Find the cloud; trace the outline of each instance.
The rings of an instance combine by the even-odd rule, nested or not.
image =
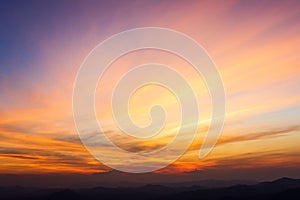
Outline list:
[[[215,161],[215,165],[213,166],[207,167],[207,169],[224,169],[231,170],[236,169],[251,168],[253,169],[258,168],[275,167],[279,168],[284,167],[290,168],[299,167],[300,163],[299,154],[294,152],[289,152],[263,151],[265,152],[245,153],[234,156],[226,156],[222,158],[213,160]]]
[[[145,144],[131,144],[133,145],[129,144],[131,145],[123,145],[121,146],[125,148],[124,149],[131,152],[140,153],[148,153],[153,151],[158,150],[165,146],[164,144],[147,144],[149,145]]]
[[[300,126],[293,126],[285,128],[271,130],[269,131],[258,132],[246,133],[241,134],[243,135],[237,136],[221,137],[217,145],[229,143],[247,141],[252,140],[256,140],[264,138],[273,137],[278,137],[283,136],[291,132],[300,130]]]

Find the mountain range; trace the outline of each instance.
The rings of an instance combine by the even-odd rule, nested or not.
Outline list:
[[[296,200],[300,199],[300,179],[282,178],[274,181],[268,182],[252,183],[254,182],[244,183],[236,181],[225,181],[209,180],[205,181],[170,184],[165,183],[155,185],[151,184],[134,187],[104,187],[82,188],[48,188],[26,187],[14,186],[16,187],[0,187],[0,199],[5,200],[60,200],[64,199],[79,200],[105,200],[126,199],[130,199],[134,200],[138,199],[153,200],[151,199],[178,200],[182,199],[187,200],[197,199],[210,200],[224,200],[228,199],[233,200],[248,200],[253,199],[257,200],[264,199],[273,199]]]

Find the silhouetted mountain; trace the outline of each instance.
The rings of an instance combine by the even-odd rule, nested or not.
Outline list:
[[[295,179],[283,178],[270,182],[265,182],[254,185],[238,185],[225,188],[209,189],[205,189],[180,193],[173,196],[173,199],[194,199],[201,196],[201,199],[257,199],[261,197],[265,197],[277,196],[277,194],[281,193],[290,189],[296,189],[292,192],[300,198],[300,179]],[[282,198],[285,199],[287,198]]]
[[[274,192],[278,191],[282,191],[287,189],[300,188],[300,183],[299,179],[293,179],[284,177],[284,178],[279,179],[271,182],[264,182],[257,185],[256,186],[257,188],[261,188],[268,191],[274,191]]]
[[[76,200],[104,200],[127,199],[137,200],[138,199],[143,199],[148,200],[153,199],[176,200],[182,199],[187,200],[199,199],[208,200],[224,200],[228,199],[233,200],[248,200],[252,199],[259,200],[271,199],[280,200],[278,199],[290,200],[294,199],[296,200],[300,199],[300,179],[282,178],[271,182],[264,182],[253,185],[244,185],[240,184],[234,186],[218,188],[205,188],[198,186],[182,186],[178,187],[178,185],[173,186],[157,185],[150,184],[139,187],[129,187],[109,188],[101,187],[77,189],[62,189],[57,188],[51,189],[29,188],[20,187],[0,188],[0,198],[4,200],[63,200],[67,199]]]
[[[195,181],[176,183],[162,183],[160,184],[165,186],[172,187],[200,187],[204,189],[205,188],[215,188],[228,187],[236,185],[254,185],[258,183],[259,182],[254,181],[244,180],[230,180],[232,181],[224,180],[202,180],[200,181]]]

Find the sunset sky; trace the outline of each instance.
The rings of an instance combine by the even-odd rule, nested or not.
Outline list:
[[[300,173],[295,173],[300,167],[300,29],[300,1],[165,1],[12,1],[0,2],[0,174],[69,174],[79,173],[87,174],[111,171],[109,167],[103,165],[90,154],[81,143],[75,128],[72,112],[72,100],[73,84],[81,64],[90,51],[101,42],[112,35],[130,29],[140,27],[163,27],[181,32],[193,38],[206,49],[218,68],[225,88],[227,108],[224,129],[216,147],[206,158],[199,159],[199,149],[210,123],[211,106],[209,94],[202,79],[195,74],[191,66],[183,60],[171,54],[149,50],[131,53],[117,60],[105,74],[102,85],[96,92],[96,104],[97,116],[104,121],[104,130],[110,138],[125,150],[147,152],[165,145],[169,142],[178,126],[178,105],[175,98],[163,88],[155,86],[144,87],[133,96],[130,106],[133,121],[141,125],[149,123],[148,109],[155,103],[163,104],[168,114],[168,122],[161,134],[150,141],[138,142],[120,136],[121,132],[115,126],[110,112],[99,108],[111,105],[107,98],[117,80],[130,68],[151,61],[172,66],[186,77],[196,92],[201,112],[198,131],[194,142],[185,154],[173,164],[154,173],[178,173],[198,170],[203,172],[211,170],[230,171],[247,170],[258,171],[271,169],[283,176],[287,174],[300,178]]]

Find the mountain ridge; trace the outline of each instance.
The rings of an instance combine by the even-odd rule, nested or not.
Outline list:
[[[0,187],[0,191],[1,199],[6,200],[34,200],[47,199],[51,200],[70,199],[78,200],[85,199],[90,200],[99,199],[106,200],[123,199],[123,198],[135,200],[136,199],[162,199],[166,200],[187,199],[197,199],[199,196],[202,199],[212,200],[225,199],[280,199],[294,199],[291,197],[296,197],[300,199],[300,179],[295,179],[284,177],[273,181],[261,182],[253,185],[239,184],[231,186],[215,188],[207,188],[195,185],[196,186],[169,186],[153,184],[148,184],[138,187],[119,187],[115,188],[99,187],[74,189],[66,188],[54,188],[50,189],[26,187]]]

